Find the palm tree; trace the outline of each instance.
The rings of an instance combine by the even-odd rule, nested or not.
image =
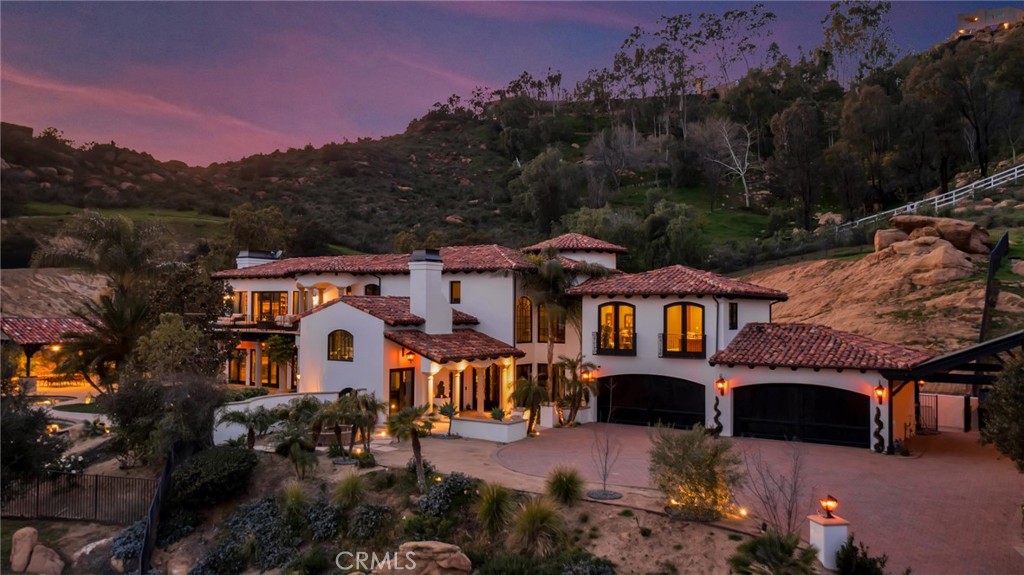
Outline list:
[[[320,426],[332,429],[335,437],[335,443],[341,447],[342,442],[342,425],[347,422],[349,415],[347,411],[347,407],[344,403],[342,397],[333,402],[324,404],[313,417],[312,421]]]
[[[516,381],[512,396],[513,400],[516,404],[529,410],[530,414],[528,418],[528,434],[534,434],[536,424],[539,418],[539,408],[541,403],[547,399],[547,391],[544,387],[540,385],[536,378],[521,378]]]
[[[409,438],[411,442],[417,477],[417,486],[421,493],[426,493],[426,482],[419,433],[424,426],[419,420],[427,411],[428,405],[406,407],[391,415],[387,421],[387,431],[398,440]]]
[[[582,379],[582,373],[595,370],[597,365],[584,361],[581,353],[575,357],[571,358],[563,355],[559,357],[559,366],[569,374],[565,387],[566,397],[570,407],[569,417],[566,421],[566,425],[572,425],[576,418],[585,393],[589,393],[593,396],[597,394],[598,390],[597,382],[593,380],[586,380]]]
[[[147,333],[152,323],[152,317],[149,306],[143,299],[123,293],[102,294],[97,301],[83,301],[81,308],[72,314],[84,323],[86,330],[64,333],[65,341],[62,351],[62,360],[59,370],[65,373],[80,373],[92,387],[102,394],[112,391],[120,371],[132,356],[139,338]],[[95,374],[99,379],[95,382],[90,374]]]
[[[817,551],[815,547],[810,545],[800,549],[800,537],[796,533],[785,535],[775,531],[769,531],[760,536],[742,543],[727,561],[731,569],[739,575],[812,575],[816,573]]]
[[[557,249],[550,246],[540,252],[527,256],[536,269],[524,272],[520,275],[525,291],[537,306],[543,305],[547,313],[547,379],[550,390],[549,401],[555,401],[554,380],[554,335],[559,322],[566,322],[578,325],[570,316],[579,313],[579,308],[567,294],[567,290],[577,284],[582,277],[604,277],[610,272],[603,266],[586,262],[570,262],[561,257]]]
[[[451,437],[451,431],[453,419],[458,413],[458,409],[452,401],[443,403],[438,410],[438,413],[442,416],[448,419],[449,426],[445,437]]]
[[[161,228],[148,224],[138,223],[124,216],[106,217],[94,211],[85,211],[75,216],[61,231],[57,237],[39,248],[33,255],[33,266],[74,267],[106,276],[110,287],[114,293],[127,294],[136,291],[140,284],[153,276],[159,265],[166,247]]]

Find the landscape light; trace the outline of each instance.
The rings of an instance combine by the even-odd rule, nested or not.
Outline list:
[[[874,394],[876,398],[879,405],[882,405],[884,400],[885,394],[885,388],[879,383],[874,389]]]
[[[832,495],[827,495],[826,498],[820,500],[820,504],[822,508],[825,512],[825,518],[831,519],[835,517],[831,514],[838,506],[838,502]]]

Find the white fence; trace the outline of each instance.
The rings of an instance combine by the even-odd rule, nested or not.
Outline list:
[[[926,205],[931,205],[936,212],[942,208],[954,205],[965,199],[973,199],[976,191],[982,191],[995,188],[1010,183],[1015,183],[1024,176],[1024,162],[1001,172],[973,182],[969,184],[943,194],[911,203],[889,210],[838,225],[835,229],[837,233],[882,220],[886,220],[895,215],[916,213],[919,208]]]

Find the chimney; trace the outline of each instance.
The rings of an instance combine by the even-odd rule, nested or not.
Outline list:
[[[417,250],[412,253],[409,263],[410,277],[410,312],[425,319],[424,332],[432,334],[447,334],[452,332],[452,310],[444,293],[442,278],[442,261],[438,250]]]
[[[236,269],[242,269],[276,261],[282,256],[282,251],[273,252],[252,250],[241,250],[236,257]]]

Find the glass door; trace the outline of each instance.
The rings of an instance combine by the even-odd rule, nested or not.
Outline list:
[[[414,371],[412,368],[390,370],[389,385],[389,413],[394,414],[406,407],[411,407],[413,404],[413,393]]]

